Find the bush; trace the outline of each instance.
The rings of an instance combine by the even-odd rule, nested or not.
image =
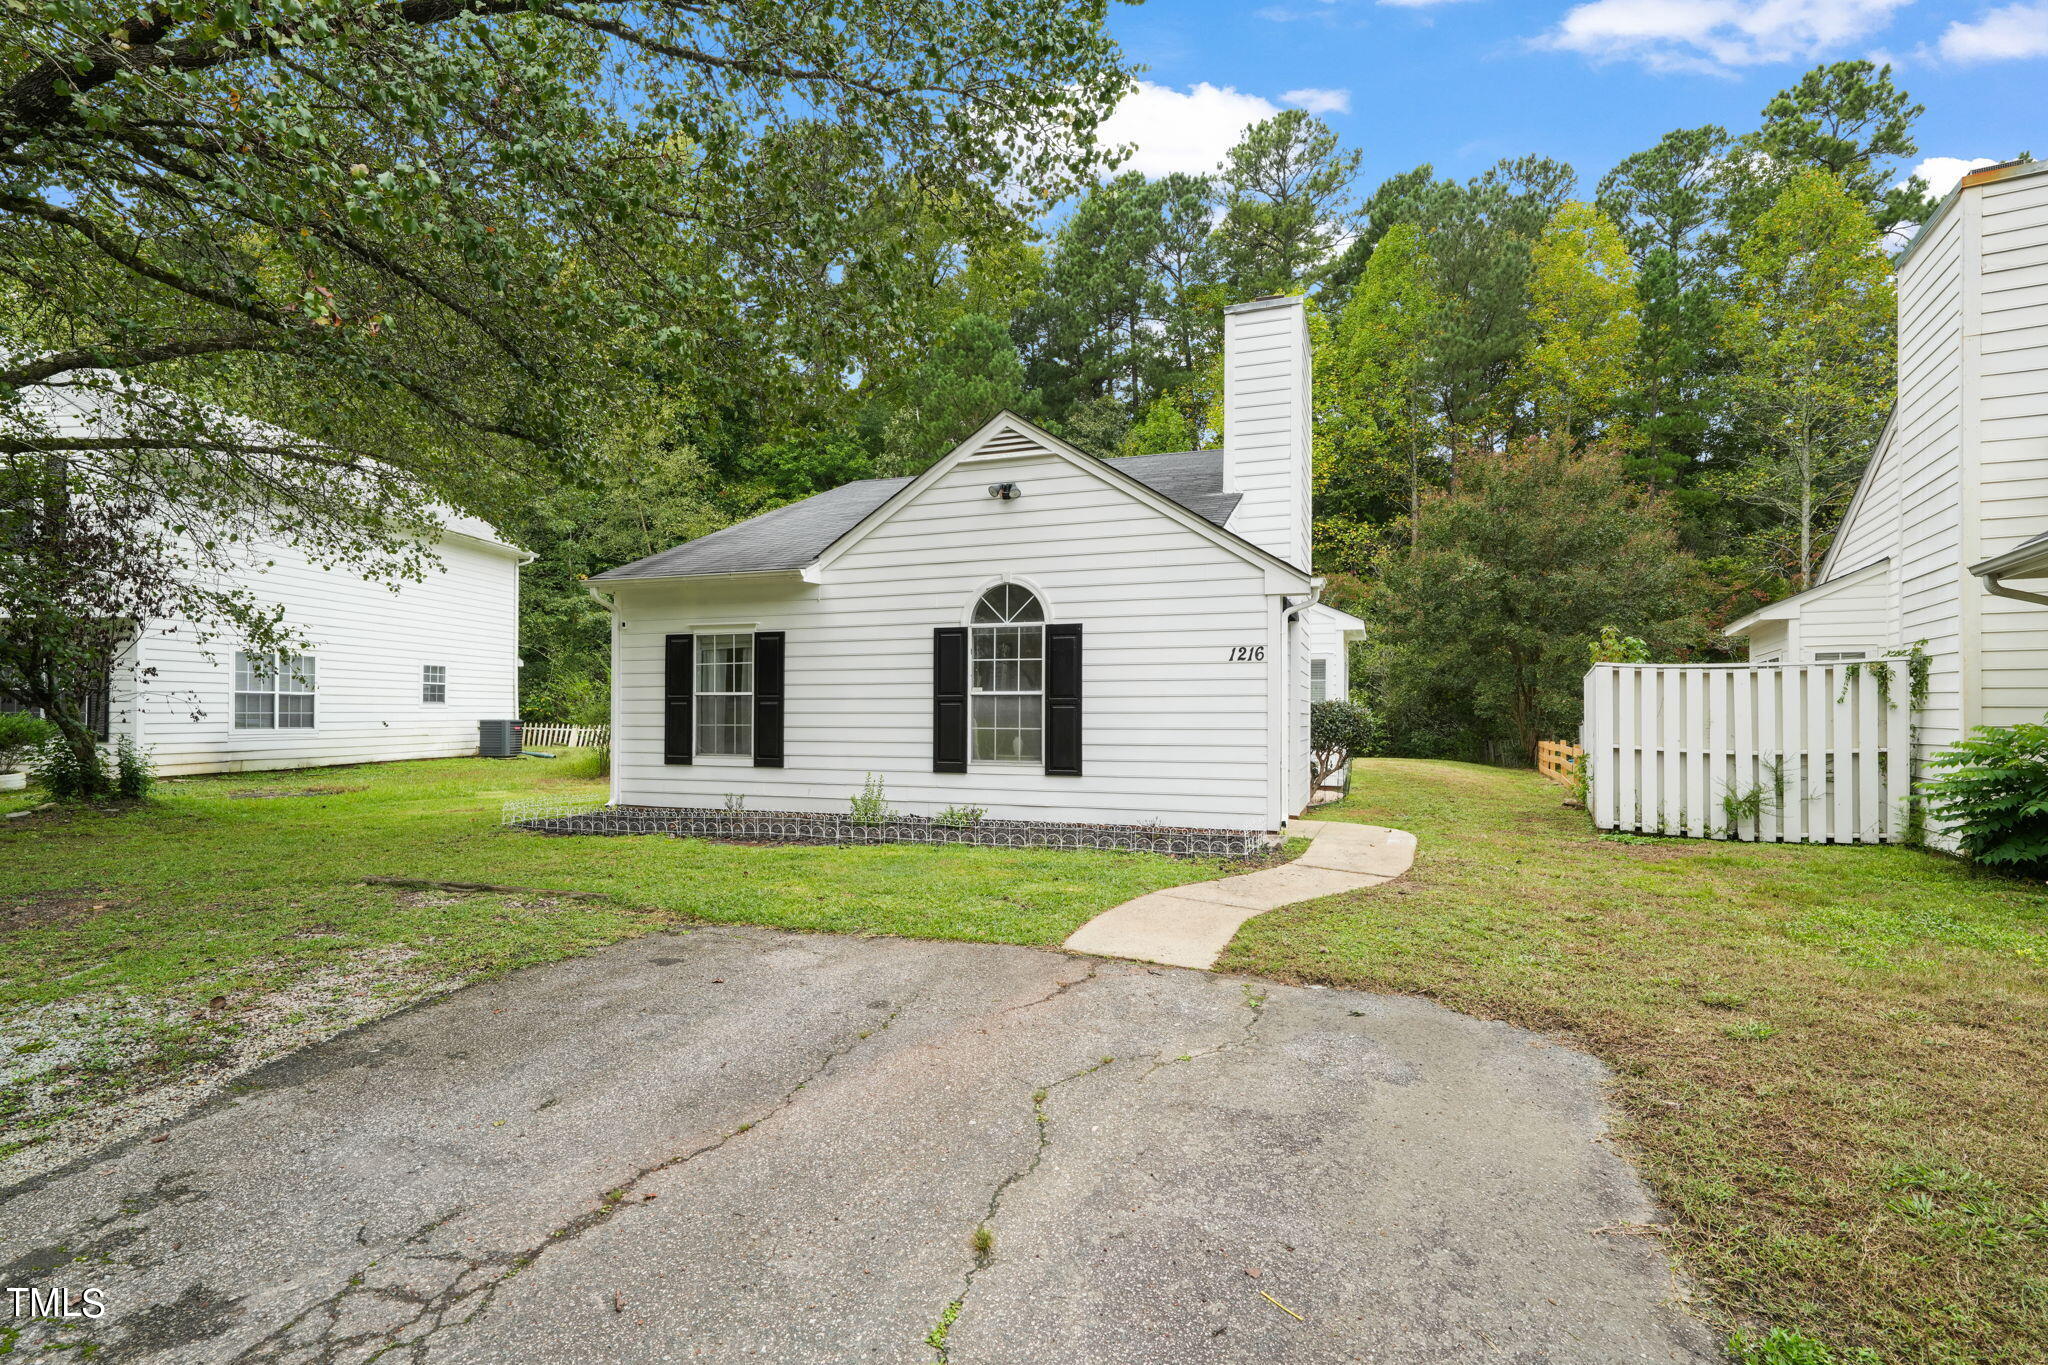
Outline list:
[[[1322,787],[1330,776],[1346,770],[1352,758],[1374,752],[1379,747],[1377,729],[1372,712],[1349,701],[1327,700],[1311,704],[1310,712],[1310,739],[1315,787]]]
[[[1931,759],[1931,765],[1948,771],[1923,785],[1930,813],[1950,825],[1964,853],[1973,861],[2032,872],[2048,864],[2048,724],[2031,723],[2004,727],[1981,727]]]
[[[54,798],[62,800],[92,800],[105,796],[112,787],[97,747],[88,749],[83,757],[75,752],[60,736],[53,736],[47,739],[31,761],[30,769],[36,779]]]
[[[138,747],[130,736],[123,735],[118,742],[116,756],[116,772],[114,782],[115,795],[126,800],[141,800],[146,797],[154,780],[153,772],[146,756]]]
[[[55,727],[41,718],[22,712],[0,713],[0,773],[19,770],[39,748],[56,734]]]

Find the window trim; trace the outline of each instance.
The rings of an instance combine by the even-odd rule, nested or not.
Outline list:
[[[421,664],[421,705],[443,706],[448,704],[448,666],[441,664]],[[430,695],[430,689],[438,688],[441,694],[437,697]],[[438,671],[440,676],[436,678],[429,676],[432,671]]]
[[[237,646],[229,664],[229,719],[231,736],[273,736],[283,733],[310,734],[319,732],[320,722],[318,654],[312,651],[274,656],[282,662],[263,675],[271,684],[266,691],[243,687],[242,660],[248,659],[254,667],[259,653],[245,646]],[[303,725],[283,725],[279,723],[278,699],[285,696],[308,697],[308,723]],[[267,696],[270,700],[268,725],[244,725],[242,718],[241,698]],[[303,691],[282,692],[277,685],[290,672],[295,672],[301,663],[306,664],[310,679]]]
[[[1045,760],[1047,655],[1046,626],[1051,614],[1043,596],[1027,583],[1016,578],[998,578],[978,590],[967,607],[967,753],[969,769],[1042,771]],[[979,657],[978,644],[997,630],[1025,630],[1036,636],[1036,656],[1027,657],[1020,651],[1015,657],[1016,663],[1037,662],[1038,682],[1036,688],[1008,690],[982,687],[977,676],[977,664],[1003,662],[994,652],[986,660]],[[978,724],[981,698],[1032,698],[1038,703],[1035,726],[983,727]],[[1021,621],[1012,616],[1002,621],[979,621],[975,619],[988,597],[1002,587],[1024,590],[1039,614],[1037,620]],[[1019,733],[1035,733],[1035,755],[988,758],[978,756],[977,736],[984,729],[997,734],[1012,729]]]
[[[734,766],[751,765],[755,752],[754,718],[758,656],[754,628],[693,630],[691,669],[692,723],[691,743],[693,755],[698,763],[728,761]],[[746,641],[747,687],[745,691],[706,691],[701,687],[702,671],[707,665],[704,654],[708,642],[742,638]],[[707,710],[703,703],[707,697],[744,698],[743,708],[746,743],[744,750],[734,752],[706,749],[704,741]],[[732,729],[737,727],[725,725],[716,728]]]
[[[1309,700],[1312,704],[1329,700],[1329,676],[1331,659],[1327,656],[1310,656],[1307,680]],[[1319,689],[1323,695],[1317,696]]]

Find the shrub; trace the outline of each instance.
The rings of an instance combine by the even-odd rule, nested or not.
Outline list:
[[[125,800],[142,800],[147,796],[155,778],[148,759],[129,735],[123,735],[118,742],[116,754],[116,771],[114,781],[114,794]]]
[[[1376,726],[1371,712],[1349,701],[1327,700],[1311,704],[1310,713],[1310,739],[1315,787],[1321,787],[1332,774],[1347,770],[1351,758],[1369,753],[1378,747]]]
[[[38,782],[55,798],[62,800],[91,800],[107,795],[111,786],[98,747],[88,748],[83,755],[78,754],[59,736],[51,736],[39,749],[30,764],[30,769]]]
[[[1948,771],[1923,785],[1930,813],[1949,824],[1964,853],[1974,861],[2019,870],[2037,870],[2048,863],[2048,724],[2032,723],[2003,727],[1981,727],[1931,759],[1931,765]]]
[[[855,825],[868,826],[885,824],[894,819],[896,813],[888,807],[883,779],[876,774],[868,774],[861,794],[851,798],[852,821]]]
[[[979,824],[986,815],[985,808],[953,806],[949,806],[932,817],[932,823],[941,827],[962,829],[971,828]]]
[[[55,727],[41,718],[22,712],[0,713],[0,773],[19,770],[39,748],[56,734]]]

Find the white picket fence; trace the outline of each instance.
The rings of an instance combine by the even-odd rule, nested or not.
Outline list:
[[[547,747],[608,747],[610,740],[609,725],[585,726],[548,723],[525,722],[522,732],[522,744],[524,748]]]
[[[1907,837],[1912,770],[1909,683],[1904,662],[1887,662],[1888,687],[1874,664],[1704,665],[1598,664],[1587,673],[1582,737],[1589,774],[1587,801],[1597,828],[1641,833],[1776,842],[1895,843]]]

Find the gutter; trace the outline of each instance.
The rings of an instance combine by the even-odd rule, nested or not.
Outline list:
[[[2008,574],[2028,578],[2039,578],[2048,572],[2048,548],[2036,540],[2027,542],[2005,553],[1970,566],[1970,572],[1979,578],[1988,594],[2039,605],[2048,605],[2048,595],[2007,586],[2004,580]]]

